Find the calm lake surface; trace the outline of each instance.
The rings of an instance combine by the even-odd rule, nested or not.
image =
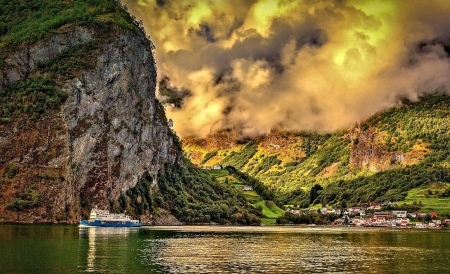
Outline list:
[[[127,228],[80,228],[73,226],[13,225],[0,225],[0,273],[198,273],[446,273],[450,272],[450,231],[443,230],[389,229],[355,228],[307,227],[243,227],[197,226]]]

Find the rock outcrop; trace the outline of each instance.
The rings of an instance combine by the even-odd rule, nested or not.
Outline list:
[[[385,141],[386,132],[376,132],[372,127],[364,131],[356,127],[351,130],[348,136],[352,142],[349,161],[350,167],[355,168],[367,169],[374,172],[377,172],[406,166],[416,164],[425,158],[425,155],[431,151],[428,148],[428,144],[424,143],[414,145],[412,149],[408,152],[396,151],[389,151],[388,147]]]
[[[174,134],[168,124],[163,107],[155,98],[156,70],[150,44],[145,35],[113,25],[112,35],[107,38],[97,30],[78,26],[66,26],[45,40],[19,50],[6,60],[7,64],[0,75],[0,88],[17,81],[23,80],[35,73],[38,66],[79,45],[96,42],[96,48],[92,49],[89,69],[74,72],[75,78],[57,80],[61,89],[68,94],[68,98],[59,109],[32,121],[27,114],[14,118],[9,124],[0,124],[0,222],[61,222],[74,223],[94,205],[107,208],[120,194],[136,184],[140,178],[149,175],[155,178],[159,170],[163,169],[165,163],[180,162],[181,149]]]

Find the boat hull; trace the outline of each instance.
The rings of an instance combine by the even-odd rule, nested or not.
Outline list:
[[[140,227],[142,226],[141,222],[137,223],[129,221],[108,221],[94,220],[96,221],[81,220],[80,223],[80,227]]]

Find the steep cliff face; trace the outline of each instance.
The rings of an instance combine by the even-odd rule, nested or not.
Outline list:
[[[222,162],[229,154],[240,152],[251,139],[238,139],[236,134],[231,131],[224,130],[210,135],[202,139],[198,139],[194,137],[188,137],[182,140],[183,148],[186,155],[193,163],[207,167],[212,167]],[[258,146],[258,153],[254,155],[258,158],[262,155],[267,156],[276,156],[285,163],[294,162],[301,162],[306,156],[305,152],[302,148],[303,138],[295,133],[282,131],[274,129],[264,136],[259,136],[254,139]]]
[[[32,46],[27,46],[20,49],[6,58],[5,63],[5,68],[1,70],[0,77],[0,89],[11,83],[24,80],[38,67],[38,65],[46,62],[56,57],[60,54],[67,51],[76,46],[86,43],[95,39],[94,35],[94,31],[83,27],[63,27],[58,31],[59,33],[39,42]]]
[[[120,193],[136,185],[140,177],[155,175],[164,168],[164,164],[179,162],[180,148],[174,135],[168,125],[163,108],[155,98],[156,72],[150,43],[143,34],[112,25],[107,35],[100,29],[78,26],[64,26],[46,39],[22,48],[8,57],[0,75],[0,88],[34,77],[48,77],[49,63],[58,63],[62,56],[73,54],[79,47],[88,52],[83,69],[68,66],[69,78],[56,73],[55,84],[68,96],[62,105],[36,118],[26,113],[16,116],[7,123],[0,124],[0,222],[75,222],[93,206],[107,207],[119,197]]]
[[[406,166],[416,164],[423,160],[430,151],[428,147],[429,144],[420,141],[415,144],[410,151],[405,152],[399,151],[389,151],[388,145],[391,145],[386,142],[387,132],[376,132],[375,128],[370,128],[364,131],[359,128],[354,128],[349,132],[349,137],[352,141],[349,164],[350,162],[350,167],[355,168],[367,169],[374,172],[377,172]]]

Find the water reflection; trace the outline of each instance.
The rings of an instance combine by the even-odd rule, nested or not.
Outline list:
[[[303,235],[284,233],[279,234],[259,233],[252,232],[243,234],[235,232],[217,234],[205,232],[179,232],[175,237],[167,238],[148,239],[145,246],[142,250],[142,259],[143,263],[160,265],[167,273],[241,273],[245,272],[258,273],[268,272],[273,273],[323,272],[362,271],[371,267],[363,257],[363,248],[341,237],[322,235]]]
[[[113,228],[93,227],[79,227],[79,239],[86,239],[93,243],[97,240],[112,239],[126,239],[131,234],[135,234],[139,233],[139,228]]]
[[[82,272],[97,273],[323,273],[448,273],[448,258],[450,258],[450,231],[437,231],[335,228],[267,227],[233,227],[211,226],[120,228],[82,228],[67,226],[38,226],[0,225],[0,273],[78,273]]]
[[[87,272],[99,272],[120,273],[125,271],[125,269],[129,269],[130,259],[130,253],[132,257],[133,246],[133,242],[128,239],[132,234],[137,235],[139,230],[135,228],[98,228],[91,227],[87,228],[79,228],[80,250],[80,262],[79,266],[80,270]]]
[[[0,273],[62,273],[73,272],[77,269],[78,239],[78,230],[70,226],[34,225],[4,225],[0,224]]]
[[[412,273],[424,271],[428,273],[434,269],[445,270],[445,258],[450,255],[448,247],[434,243],[433,249],[424,248],[423,243],[416,241],[422,238],[429,243],[433,238],[423,233],[405,233],[391,232],[384,230],[363,230],[292,228],[258,228],[190,227],[176,228],[160,227],[158,232],[174,230],[170,236],[145,239],[141,253],[141,263],[145,265],[158,265],[167,273],[324,273]],[[435,265],[431,266],[424,261],[435,261]],[[443,235],[438,235],[441,240]]]

